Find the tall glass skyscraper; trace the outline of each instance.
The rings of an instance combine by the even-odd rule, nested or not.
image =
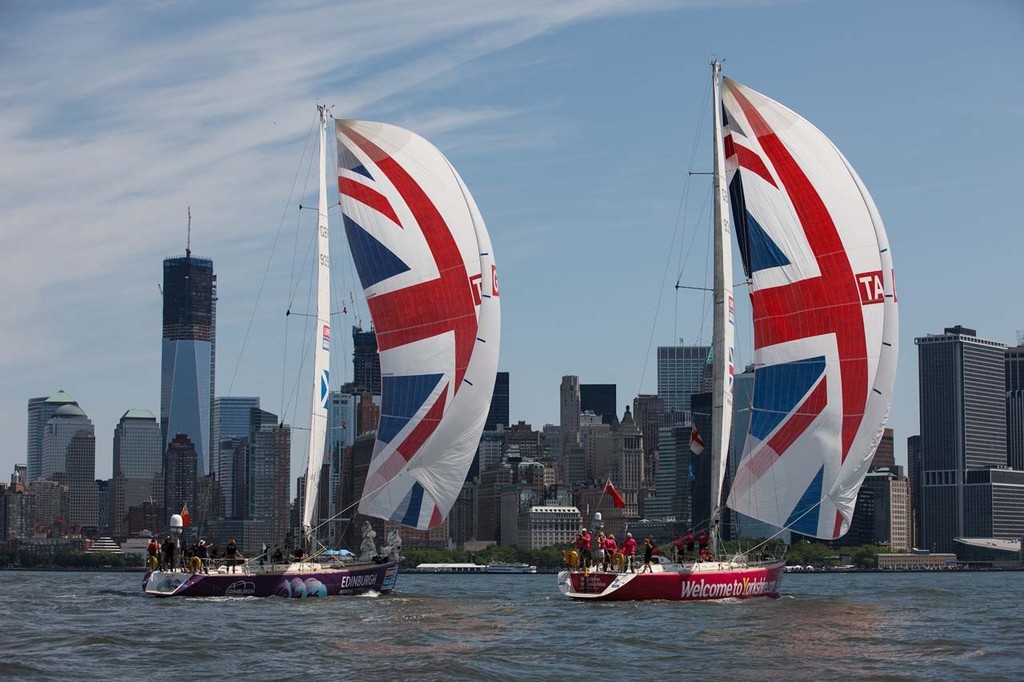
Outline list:
[[[46,425],[49,420],[59,408],[66,404],[77,405],[78,403],[61,389],[57,394],[47,397],[31,398],[28,402],[27,472],[28,481],[33,481],[44,477],[43,468],[43,439]]]
[[[975,330],[956,325],[945,329],[943,334],[933,334],[914,339],[918,348],[921,484],[919,543],[924,548],[942,552],[954,551],[953,538],[967,536],[974,519],[969,519],[966,483],[972,471],[1006,466],[1006,409],[1005,344],[977,337]]]
[[[489,412],[485,423],[484,430],[491,431],[496,430],[498,424],[503,424],[506,428],[510,426],[509,421],[510,417],[509,396],[509,372],[497,372],[495,385],[492,396]]]
[[[690,401],[692,396],[710,388],[703,385],[703,380],[709,367],[708,358],[711,350],[710,346],[669,346],[657,348],[657,393],[663,400],[666,422],[684,423],[690,420]]]
[[[163,328],[161,382],[161,411],[160,418],[165,452],[172,442],[177,441],[179,450],[184,446],[182,435],[194,447],[198,477],[208,474],[214,445],[211,427],[211,413],[215,381],[216,280],[211,259],[193,257],[188,249],[184,257],[167,258],[164,262],[163,291]],[[185,491],[188,501],[194,500],[194,491]]]

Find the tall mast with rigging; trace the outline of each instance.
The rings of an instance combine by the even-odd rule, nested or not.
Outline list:
[[[713,363],[712,427],[711,440],[711,510],[709,534],[712,554],[716,552],[728,448],[731,431],[733,396],[734,310],[732,282],[731,235],[725,165],[721,79],[721,62],[715,59],[711,62],[713,85],[713,137],[714,159],[713,175],[714,215],[714,238],[713,343],[712,347]]]
[[[307,469],[302,520],[302,527],[307,536],[311,533],[317,502],[317,496],[326,438],[327,405],[329,394],[330,322],[330,261],[326,177],[326,130],[328,110],[326,105],[318,105],[319,117],[319,170],[318,225],[316,264],[317,272],[317,305],[314,353],[314,366]]]

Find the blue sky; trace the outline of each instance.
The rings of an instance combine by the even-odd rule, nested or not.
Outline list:
[[[961,322],[988,338],[1013,343],[1024,324],[1018,269],[1024,246],[1016,196],[1024,173],[1024,142],[1012,129],[1024,116],[1024,4],[1009,0],[876,2],[458,1],[313,2],[228,4],[199,2],[3,3],[0,7],[0,438],[0,475],[25,459],[27,400],[64,388],[97,424],[97,477],[110,476],[113,427],[125,409],[144,408],[158,414],[162,259],[184,252],[187,205],[192,207],[192,252],[213,259],[219,280],[217,394],[261,395],[265,409],[293,417],[282,388],[283,317],[299,197],[291,190],[318,100],[335,105],[335,115],[397,122],[430,138],[460,170],[488,223],[500,272],[504,314],[500,368],[511,373],[511,416],[539,427],[558,420],[558,385],[562,374],[577,374],[584,383],[616,383],[621,410],[637,392],[656,392],[653,346],[710,341],[700,295],[671,291],[681,267],[683,284],[703,283],[706,183],[692,183],[680,218],[686,171],[710,168],[707,126],[699,126],[712,54],[725,59],[725,73],[798,111],[830,136],[860,173],[879,206],[893,249],[901,311],[901,359],[891,420],[900,454],[918,425],[915,338]],[[750,322],[737,338],[740,362],[750,361]],[[353,275],[341,273],[337,285],[347,298]],[[334,328],[345,329],[356,320],[352,306]],[[340,238],[333,262],[348,264]],[[345,356],[333,374],[352,372]]]

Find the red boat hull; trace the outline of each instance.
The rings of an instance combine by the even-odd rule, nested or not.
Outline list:
[[[653,573],[624,573],[569,571],[559,574],[559,589],[568,596],[577,599],[610,600],[655,600],[690,601],[724,599],[744,599],[758,597],[778,597],[784,562],[744,565],[712,562],[705,564],[684,565],[675,570],[669,567],[657,567]]]

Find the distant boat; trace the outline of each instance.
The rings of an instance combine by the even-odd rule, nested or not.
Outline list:
[[[697,600],[778,596],[783,561],[750,562],[744,557],[721,558],[717,550],[727,446],[731,435],[734,325],[729,207],[749,288],[754,317],[755,379],[750,427],[727,501],[728,507],[761,521],[811,537],[834,539],[847,533],[859,489],[880,440],[890,407],[897,359],[898,326],[893,267],[885,230],[869,193],[847,160],[824,134],[788,108],[743,85],[721,76],[721,63],[712,62],[714,134],[714,280],[710,546],[703,560],[676,562],[660,557],[647,572],[594,571],[578,566],[557,576],[560,590],[571,598],[606,600],[642,599]]]
[[[537,573],[537,566],[521,563],[509,563],[493,561],[485,565],[472,563],[420,563],[413,570],[418,573],[426,573],[447,574],[451,573],[464,574],[514,574]]]
[[[463,485],[482,433],[496,377],[500,328],[499,294],[494,256],[484,222],[467,188],[446,158],[426,140],[397,126],[363,121],[336,121],[339,193],[346,234],[375,327],[383,378],[380,424],[358,512],[424,531],[442,524]],[[301,514],[308,552],[300,560],[281,562],[250,560],[239,566],[211,571],[196,559],[187,569],[153,570],[146,573],[142,589],[150,596],[261,596],[311,597],[392,591],[399,571],[401,541],[396,529],[389,532],[386,546],[377,548],[370,528],[364,532],[360,557],[344,556],[318,547],[316,522],[317,494],[308,494]],[[312,347],[314,362],[306,491],[318,491],[326,437],[331,338],[330,259],[326,173],[327,107],[319,106],[319,189],[316,266],[316,332]]]

